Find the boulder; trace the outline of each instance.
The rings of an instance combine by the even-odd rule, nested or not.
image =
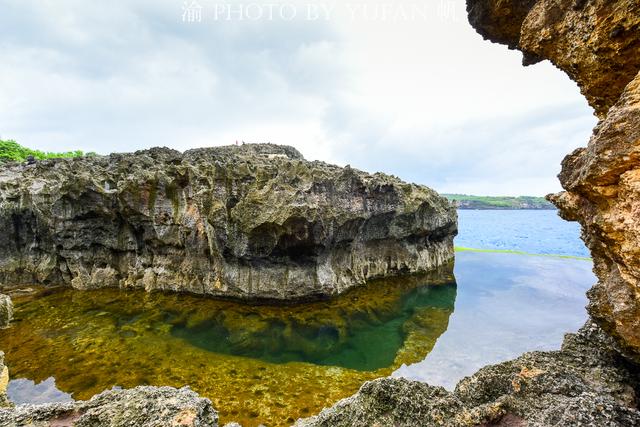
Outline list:
[[[110,390],[99,394],[87,401],[38,405],[20,405],[14,408],[0,409],[0,425],[7,426],[47,427],[52,426],[95,427],[218,427],[218,416],[208,399],[201,398],[187,387],[181,388],[142,386],[127,390]]]

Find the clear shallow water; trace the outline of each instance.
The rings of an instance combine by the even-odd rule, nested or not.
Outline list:
[[[565,221],[558,216],[556,210],[459,210],[459,234],[455,241],[456,246],[482,249],[515,250],[535,254],[550,254],[583,257],[590,257],[589,252],[580,238],[580,227],[578,223]]]
[[[404,345],[408,334],[405,326],[421,313],[430,310],[440,310],[452,313],[456,295],[456,284],[452,282],[436,286],[420,286],[401,295],[392,310],[358,311],[347,312],[338,322],[328,317],[314,322],[303,322],[275,316],[262,319],[260,328],[253,330],[237,330],[228,326],[224,315],[216,313],[206,319],[193,324],[188,317],[172,326],[171,335],[182,339],[189,344],[215,353],[254,358],[271,363],[280,364],[291,362],[302,362],[327,366],[335,366],[362,371],[374,371],[392,366],[398,353]]]
[[[431,274],[373,282],[333,300],[294,306],[257,306],[180,294],[146,293],[142,291],[109,289],[82,292],[69,289],[45,290],[29,295],[15,296],[15,320],[9,329],[0,330],[0,346],[5,352],[11,376],[8,393],[13,402],[23,403],[87,398],[113,386],[128,388],[144,384],[180,387],[186,385],[212,400],[223,422],[235,420],[248,427],[263,424],[269,426],[291,425],[297,418],[310,415],[355,392],[364,381],[389,375],[400,366],[422,361],[445,330],[454,306],[457,291],[451,265]]]
[[[564,333],[578,329],[586,319],[584,293],[594,281],[589,261],[520,255],[464,252],[457,255],[455,268],[456,286],[449,272],[380,283],[327,302],[288,307],[251,306],[184,295],[170,295],[111,290],[79,292],[67,290],[33,298],[16,298],[16,321],[10,329],[0,331],[0,348],[5,349],[12,376],[8,396],[16,402],[39,402],[52,399],[83,399],[112,386],[131,387],[142,384],[182,386],[187,384],[211,400],[220,411],[223,422],[236,420],[247,426],[290,425],[296,418],[310,415],[355,392],[364,381],[393,374],[451,387],[461,378],[487,364],[507,360],[525,351],[558,348]]]

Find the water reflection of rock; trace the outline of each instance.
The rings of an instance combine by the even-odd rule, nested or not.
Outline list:
[[[391,283],[381,283],[371,292],[364,289],[341,300],[297,308],[249,307],[233,310],[210,311],[204,307],[172,316],[172,334],[194,345],[214,352],[255,358],[274,363],[284,363],[296,361],[368,371],[393,366],[397,355],[402,354],[402,363],[409,363],[411,358],[419,360],[425,356],[439,335],[446,330],[449,316],[453,310],[456,292],[455,284],[448,275],[413,277]],[[405,344],[409,344],[411,350],[405,349]],[[442,283],[434,287],[433,282]]]
[[[0,346],[5,350],[13,378],[27,378],[38,383],[54,376],[58,389],[84,400],[115,385],[128,388],[143,384],[180,386],[187,385],[212,400],[223,421],[233,419],[245,425],[288,425],[299,417],[309,415],[356,391],[364,381],[388,375],[399,366],[423,359],[446,328],[457,295],[451,265],[431,274],[376,282],[336,299],[311,304],[287,306],[250,306],[234,302],[199,298],[187,295],[147,294],[140,292],[105,290],[86,292],[63,290],[46,295],[16,296],[16,320],[12,328],[0,331]],[[211,351],[199,340],[222,340],[229,351]],[[206,330],[210,325],[216,332],[199,335],[193,331]],[[188,337],[180,336],[179,330],[191,332]]]

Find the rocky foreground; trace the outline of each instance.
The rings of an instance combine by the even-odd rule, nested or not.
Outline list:
[[[512,426],[516,427],[571,426],[640,426],[640,413],[636,408],[636,392],[640,380],[637,367],[627,362],[611,348],[612,340],[595,325],[588,324],[576,334],[567,334],[561,351],[527,353],[515,360],[483,368],[473,376],[463,379],[452,393],[442,388],[402,379],[384,378],[366,383],[356,395],[343,400],[316,416],[298,421],[295,427],[359,427],[382,426]]]
[[[337,295],[370,279],[401,274],[425,272],[452,260],[457,223],[455,208],[428,187],[405,183],[394,177],[378,173],[371,175],[351,168],[306,161],[295,148],[268,144],[246,145],[179,151],[158,148],[129,154],[41,161],[31,165],[16,164],[0,166],[0,283],[5,286],[24,283],[67,284],[79,289],[113,287],[181,291],[232,298],[292,301]]]

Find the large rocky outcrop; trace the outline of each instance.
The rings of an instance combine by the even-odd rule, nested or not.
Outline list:
[[[637,409],[638,370],[611,348],[611,339],[594,324],[587,324],[578,334],[568,334],[560,351],[527,353],[515,360],[483,368],[477,373],[461,381],[453,392],[423,383],[401,379],[385,378],[365,383],[357,394],[341,401],[314,417],[298,420],[296,427],[443,426],[453,427],[503,426],[526,427],[571,426],[579,427],[640,426],[640,413]]]
[[[208,399],[202,398],[188,388],[154,387],[143,386],[127,390],[110,390],[99,394],[87,401],[38,405],[20,405],[14,408],[4,409],[0,408],[0,426],[19,427],[25,426],[34,427],[70,426],[77,427],[129,427],[134,426],[157,427],[218,427],[218,415]]]
[[[335,295],[373,278],[426,271],[452,260],[456,220],[455,208],[432,190],[382,174],[370,175],[357,170],[304,160],[294,148],[262,144],[190,150],[184,153],[160,148],[128,154],[45,161],[32,165],[13,164],[0,167],[0,283],[67,283],[79,289],[113,286],[183,291],[244,299],[293,300]]]
[[[600,119],[586,148],[578,149],[564,160],[560,180],[566,192],[550,196],[564,218],[581,222],[583,238],[593,255],[598,283],[589,293],[589,313],[606,331],[616,338],[618,348],[635,361],[640,362],[640,5],[637,0],[507,0],[468,0],[469,19],[482,35],[489,39],[524,51],[525,63],[548,59],[574,79]]]

